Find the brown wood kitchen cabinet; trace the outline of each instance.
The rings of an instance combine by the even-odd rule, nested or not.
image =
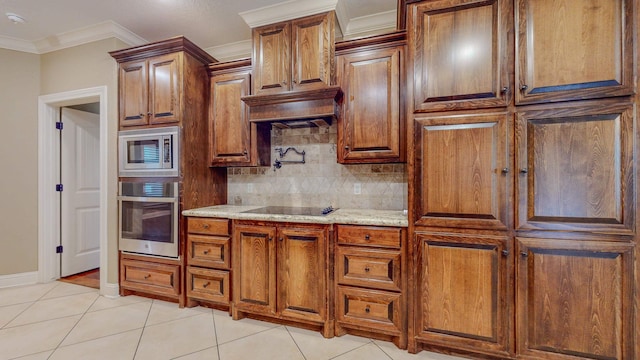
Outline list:
[[[464,233],[417,231],[416,240],[420,249],[418,281],[421,286],[418,291],[421,301],[416,304],[417,337],[433,346],[450,346],[454,344],[460,350],[464,349],[495,356],[508,357],[512,351],[511,324],[513,307],[509,300],[513,298],[512,278],[513,270],[511,263],[509,236],[485,234],[480,232]]]
[[[210,157],[212,166],[260,166],[269,165],[270,159],[270,125],[261,123],[249,123],[248,107],[240,98],[250,94],[251,84],[251,60],[247,59],[233,62],[210,64],[208,68],[211,76],[210,82],[209,119]]]
[[[351,332],[371,337],[379,337],[392,340],[397,347],[405,350],[407,346],[406,276],[406,232],[403,228],[353,225],[336,225],[337,239],[335,258],[336,298],[336,336]]]
[[[119,128],[139,127],[177,123],[191,115],[193,101],[206,94],[206,88],[202,90],[202,84],[206,84],[206,77],[202,78],[204,71],[204,66],[216,60],[184,37],[174,38],[129,49],[114,51],[109,53],[119,62],[118,78],[119,82]]]
[[[181,262],[177,260],[124,253],[120,252],[120,287],[121,295],[138,294],[151,294],[158,298],[165,299],[172,301],[179,301],[181,293]]]
[[[413,89],[413,111],[445,111],[457,109],[495,107],[507,105],[511,95],[509,70],[512,66],[512,62],[508,39],[513,23],[512,0],[476,1],[449,0],[422,1],[412,6],[407,30],[411,39],[409,57],[413,59],[413,81],[410,85]]]
[[[186,288],[187,306],[194,306],[200,303],[220,306],[228,309],[231,298],[231,255],[230,220],[224,219],[188,217],[187,222],[187,235],[186,240],[187,244],[186,257]]]
[[[332,338],[334,331],[334,326],[329,309],[329,248],[330,244],[329,229],[327,225],[272,223],[234,220],[233,229],[233,261],[236,277],[233,283],[233,301],[232,316],[236,320],[249,314],[321,327],[323,336]]]
[[[579,238],[560,239],[544,238],[518,238],[516,262],[517,272],[517,326],[516,335],[519,354],[527,359],[635,359],[634,352],[634,275],[633,262],[634,244],[629,242],[623,243],[603,240],[589,241]]]
[[[516,0],[516,47],[518,59],[516,69],[516,104],[598,98],[626,95],[634,94],[633,39],[634,33],[633,0],[620,0],[587,2],[570,0],[544,1]]]
[[[337,151],[339,163],[379,163],[404,161],[406,152],[404,127],[405,119],[404,92],[401,80],[405,79],[404,65],[406,33],[402,32],[339,43],[336,45],[338,82],[344,94],[343,113],[339,120],[338,131]]]
[[[334,54],[335,30],[335,12],[330,12],[259,27],[252,29],[254,74],[253,95],[260,95],[274,94],[289,91],[311,90],[335,84],[334,68],[335,64]]]

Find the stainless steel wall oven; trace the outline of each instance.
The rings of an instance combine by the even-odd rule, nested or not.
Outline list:
[[[120,216],[119,239],[119,247],[120,251],[176,258],[178,257],[178,233],[179,203],[178,182],[152,182],[120,182],[118,199]]]

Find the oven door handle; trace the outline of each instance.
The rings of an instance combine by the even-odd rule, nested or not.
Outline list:
[[[125,201],[146,202],[159,202],[170,203],[177,202],[178,198],[156,197],[140,197],[122,196],[118,196],[118,200],[121,201]]]

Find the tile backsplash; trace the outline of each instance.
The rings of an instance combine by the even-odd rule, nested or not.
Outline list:
[[[365,164],[343,165],[337,163],[336,144],[337,128],[335,124],[325,127],[315,127],[291,129],[271,129],[271,167],[228,167],[228,203],[237,205],[278,206],[317,206],[324,207],[330,205],[337,208],[353,208],[391,210],[400,210],[407,209],[407,164]],[[305,151],[305,164],[284,163],[278,170],[273,165],[274,161],[279,158],[276,148],[286,149],[292,147],[299,151]],[[301,160],[301,156],[290,150],[282,160]]]

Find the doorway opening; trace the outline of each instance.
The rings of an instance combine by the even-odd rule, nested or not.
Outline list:
[[[107,296],[118,296],[118,284],[107,283],[108,265],[108,235],[107,226],[108,178],[107,160],[108,150],[107,145],[108,139],[107,128],[107,86],[91,88],[40,96],[38,100],[39,111],[38,116],[38,229],[38,282],[47,282],[59,279],[61,272],[61,262],[60,255],[56,251],[60,244],[61,222],[60,224],[61,210],[60,192],[55,188],[58,184],[61,164],[56,149],[60,141],[59,132],[56,127],[61,108],[75,106],[83,104],[96,103],[99,109],[99,137],[97,178],[99,182],[97,219],[97,223],[91,226],[98,226],[99,248],[99,269],[103,276],[100,277],[100,294]]]

